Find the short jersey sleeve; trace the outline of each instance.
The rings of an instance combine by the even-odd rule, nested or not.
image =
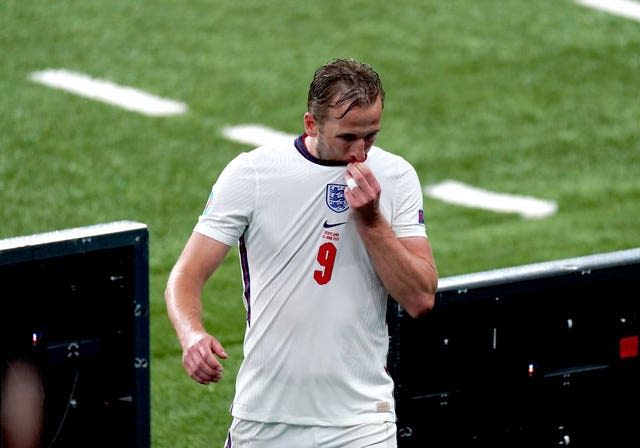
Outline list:
[[[230,246],[235,245],[246,229],[253,213],[256,193],[255,176],[247,153],[242,153],[232,160],[222,171],[212,188],[204,210],[193,231],[202,234]]]
[[[394,183],[394,194],[397,200],[394,203],[393,217],[391,225],[395,233],[398,238],[420,236],[427,236],[424,220],[423,197],[421,184],[414,168],[406,163],[403,170],[403,174]]]

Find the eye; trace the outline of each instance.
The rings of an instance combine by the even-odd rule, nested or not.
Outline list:
[[[375,133],[368,134],[365,138],[366,141],[371,142],[375,140],[377,136],[377,132],[373,132]]]

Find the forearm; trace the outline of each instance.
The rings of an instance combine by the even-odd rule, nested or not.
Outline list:
[[[380,214],[373,222],[358,224],[358,230],[370,256],[375,269],[388,292],[412,317],[418,317],[431,309],[434,303],[438,277],[428,240],[422,237],[399,239],[384,218]]]
[[[202,323],[202,305],[200,295],[202,290],[196,286],[185,281],[176,272],[172,272],[165,293],[165,299],[168,315],[180,342],[183,347],[188,346],[190,335],[206,331],[205,330]]]
[[[205,332],[202,320],[202,303],[201,296],[206,282],[222,262],[230,247],[197,233],[193,233],[176,264],[170,274],[165,292],[165,300],[169,317],[183,348],[189,346],[194,336]]]
[[[225,359],[227,355],[222,344],[205,330],[202,321],[202,310],[201,295],[204,282],[197,280],[175,268],[170,277],[165,294],[165,298],[170,319],[174,327],[183,350],[182,362],[185,369],[191,378],[202,384],[221,381],[224,369],[218,358]]]

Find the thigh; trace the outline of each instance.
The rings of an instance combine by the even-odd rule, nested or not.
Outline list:
[[[288,447],[321,448],[397,448],[396,435],[396,424],[392,422],[359,425],[347,427],[315,427],[250,421],[234,418],[225,444],[223,448],[279,448]]]
[[[313,432],[313,428],[301,426],[276,423],[269,423],[250,421],[234,418],[230,428],[224,448],[271,448],[294,447],[314,447]]]
[[[396,424],[392,422],[381,422],[383,423],[365,424],[348,427],[325,427],[317,428],[316,446],[320,448],[397,448],[396,433]]]
[[[397,448],[397,439],[394,431],[394,435],[390,437],[385,440],[367,446],[366,448]]]

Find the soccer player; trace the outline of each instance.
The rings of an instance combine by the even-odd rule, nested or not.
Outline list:
[[[236,156],[225,168],[213,186],[204,211],[170,275],[165,294],[168,312],[183,349],[183,365],[190,377],[202,384],[220,381],[224,371],[220,360],[227,357],[223,345],[204,328],[201,317],[203,287],[235,243],[239,246],[246,312],[244,356],[236,381],[236,391],[231,410],[233,419],[225,447],[277,448],[288,447],[397,447],[393,382],[385,367],[389,339],[385,321],[389,294],[412,316],[417,317],[432,309],[438,276],[425,228],[421,187],[417,174],[406,160],[373,145],[380,130],[385,94],[379,76],[369,65],[349,59],[336,59],[317,69],[311,82],[303,134],[286,145],[266,145]]]

